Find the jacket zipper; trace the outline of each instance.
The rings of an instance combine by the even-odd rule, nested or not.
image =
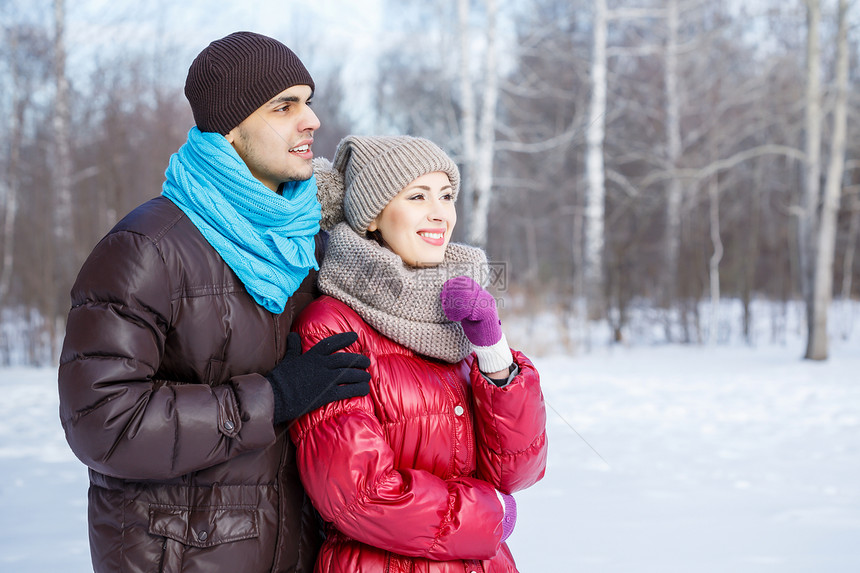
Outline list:
[[[279,324],[279,316],[275,314],[270,313],[273,323],[273,327],[274,352],[276,359],[275,363],[277,364],[281,357],[279,351],[281,344],[281,334]]]
[[[290,439],[288,437],[283,441],[280,456],[280,462],[275,473],[277,520],[276,541],[274,555],[274,564],[280,563],[282,557],[283,541],[280,537],[286,529],[285,525],[286,517],[286,487],[283,473],[284,474]],[[270,313],[273,326],[273,332],[274,348],[273,354],[275,359],[274,364],[278,364],[282,357],[280,353],[280,341],[281,335],[279,325],[279,316],[273,313]],[[276,425],[275,429],[277,442],[279,429]],[[303,523],[300,516],[299,522],[301,527]]]

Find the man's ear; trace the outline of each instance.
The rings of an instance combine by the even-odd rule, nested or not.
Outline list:
[[[236,128],[234,128],[226,134],[224,136],[231,145],[233,144],[236,136],[235,134]]]

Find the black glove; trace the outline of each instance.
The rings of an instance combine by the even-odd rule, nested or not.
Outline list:
[[[353,332],[335,334],[322,340],[302,354],[300,336],[293,332],[288,335],[286,355],[266,377],[272,386],[274,397],[274,423],[278,424],[295,419],[304,414],[331,402],[368,394],[370,375],[366,370],[370,364],[369,359],[363,354],[335,352],[348,346],[357,340],[357,334]]]

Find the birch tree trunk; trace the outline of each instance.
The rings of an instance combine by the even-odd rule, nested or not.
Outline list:
[[[713,252],[709,262],[710,295],[711,313],[708,340],[708,344],[716,344],[718,335],[720,299],[720,264],[723,254],[723,246],[721,238],[719,206],[719,184],[718,175],[713,175],[709,184],[710,235],[713,248]]]
[[[819,32],[821,16],[819,0],[806,0],[807,8],[807,40],[805,133],[805,173],[803,205],[798,218],[798,253],[801,287],[806,307],[808,338],[812,337],[813,313],[812,288],[814,267],[817,214],[820,197],[821,149],[821,77],[820,60],[821,56]]]
[[[812,309],[806,358],[814,360],[826,360],[828,356],[828,338],[827,325],[828,311],[832,300],[834,256],[836,239],[836,227],[842,183],[846,145],[848,73],[847,16],[848,0],[839,0],[836,66],[836,96],[833,113],[833,124],[830,149],[830,154],[818,232],[812,291]]]
[[[53,120],[55,150],[56,154],[54,187],[56,191],[55,218],[54,231],[58,246],[71,247],[73,238],[71,184],[71,174],[70,117],[69,86],[66,71],[65,30],[65,0],[54,0],[55,30],[55,68],[56,96]]]
[[[860,235],[860,194],[855,194],[852,202],[849,228],[843,262],[843,279],[841,289],[841,299],[844,301],[849,301],[851,296],[853,271],[853,262],[857,245],[858,235]]]
[[[678,51],[679,9],[678,0],[667,0],[667,37],[664,74],[666,104],[667,168],[674,171],[678,168],[682,150],[680,120],[680,104],[678,80]],[[667,194],[665,241],[665,282],[663,294],[665,303],[669,308],[674,302],[678,277],[678,260],[680,249],[682,187],[680,179],[674,172],[668,181]]]
[[[486,0],[485,6],[487,21],[485,32],[486,41],[482,88],[481,112],[479,124],[477,146],[474,165],[471,171],[474,182],[473,192],[474,196],[473,204],[474,208],[470,218],[470,243],[481,248],[486,247],[493,178],[493,162],[495,154],[495,136],[498,96],[497,43],[496,39],[497,33],[498,10],[496,0]]]
[[[604,155],[605,123],[607,92],[607,56],[608,10],[606,0],[595,0],[592,5],[594,10],[591,70],[591,97],[586,138],[587,143],[586,162],[586,193],[584,267],[585,296],[588,302],[589,314],[596,318],[602,316],[604,309],[603,274],[605,199],[605,178]]]
[[[846,310],[842,314],[845,319],[842,324],[841,333],[843,340],[848,340],[852,329],[853,322],[850,311],[848,310],[851,300],[853,264],[860,227],[860,195],[855,195],[852,202],[851,215],[846,247],[843,260],[843,278],[841,288],[841,303],[845,306]]]
[[[474,93],[472,84],[471,69],[471,53],[469,25],[469,0],[458,0],[458,36],[460,45],[459,72],[460,111],[461,163],[462,168],[461,179],[461,189],[464,224],[467,238],[471,236],[471,221],[474,210],[474,168],[476,153],[476,136],[477,124]]]
[[[50,263],[53,268],[54,281],[53,287],[47,290],[48,299],[46,319],[51,343],[51,356],[58,356],[60,337],[64,329],[64,304],[73,279],[74,267],[76,263],[72,203],[72,175],[70,129],[70,100],[68,79],[66,73],[65,22],[65,0],[54,0],[55,29],[54,60],[55,67],[56,95],[53,123],[56,158],[53,182],[56,193],[54,212],[54,242]]]
[[[14,56],[10,59],[12,76],[11,80],[13,112],[10,117],[9,136],[10,149],[5,182],[0,182],[0,186],[4,187],[3,249],[2,256],[2,267],[0,267],[0,309],[5,305],[10,288],[14,262],[15,228],[18,200],[20,149],[21,151],[21,127],[23,123],[23,116],[26,99],[29,94],[23,94],[20,85],[19,63]],[[18,52],[18,44],[17,31],[13,28],[10,32],[10,48],[13,55]]]
[[[748,232],[749,241],[744,249],[742,301],[743,310],[742,327],[743,337],[747,344],[752,344],[754,331],[753,326],[753,319],[752,300],[756,285],[755,275],[760,254],[760,242],[762,209],[761,204],[762,200],[761,195],[762,190],[766,189],[764,172],[761,161],[757,161],[754,170],[753,187],[754,191],[747,196],[748,201],[747,208],[750,221]]]

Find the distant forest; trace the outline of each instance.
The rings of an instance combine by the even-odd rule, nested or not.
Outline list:
[[[498,0],[384,1],[379,57],[365,64],[377,79],[360,123],[337,55],[316,44],[305,57],[317,84],[314,106],[323,124],[314,147],[316,154],[330,157],[340,137],[355,130],[421,135],[437,142],[457,159],[464,181],[456,239],[485,247],[491,261],[504,263],[509,313],[553,312],[586,322],[607,321],[614,340],[623,342],[633,308],[653,308],[668,341],[700,343],[713,338],[699,315],[729,297],[743,304],[743,325],[750,325],[755,299],[804,302],[809,336],[806,358],[827,359],[827,314],[833,300],[860,298],[860,136],[860,98],[856,95],[859,9],[846,0],[739,3],[697,0],[526,0],[502,3]],[[117,53],[91,61],[85,76],[70,74],[68,60],[87,46],[69,41],[64,0],[52,0],[39,18],[22,2],[4,2],[0,12],[0,103],[6,144],[0,152],[0,325],[0,363],[52,364],[57,360],[73,277],[94,244],[130,209],[159,193],[169,156],[182,145],[193,123],[181,80],[194,54],[181,58],[169,49],[124,48],[122,35],[111,39]]]

